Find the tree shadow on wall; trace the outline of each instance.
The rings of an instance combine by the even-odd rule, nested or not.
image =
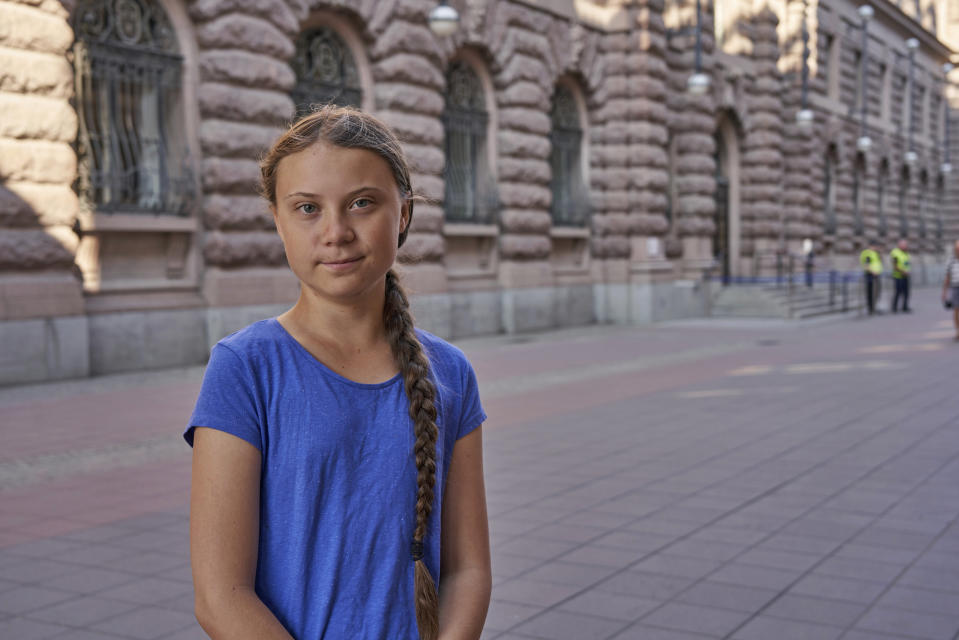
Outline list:
[[[32,205],[6,186],[5,181],[0,181],[0,266],[0,272],[25,272],[59,270],[69,270],[79,278],[80,272],[74,261],[74,253],[45,228],[38,213],[34,209]]]

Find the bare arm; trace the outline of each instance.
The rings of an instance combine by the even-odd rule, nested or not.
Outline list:
[[[207,428],[196,428],[194,438],[190,525],[191,558],[195,591],[195,614],[204,631],[214,640],[294,640],[254,591],[258,543],[259,515],[260,452],[246,441],[225,432]]]
[[[439,640],[477,640],[481,635],[489,604],[492,578],[491,574],[488,525],[482,459],[482,426],[455,442],[443,501],[441,539],[441,572],[439,584]]]

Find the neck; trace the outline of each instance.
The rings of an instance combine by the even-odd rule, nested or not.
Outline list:
[[[385,293],[385,282],[382,282],[365,295],[354,300],[342,302],[321,298],[316,293],[305,287],[301,287],[300,295],[294,307],[280,316],[285,325],[288,321],[310,340],[339,346],[345,350],[364,350],[382,343],[385,338],[385,330],[383,320],[383,312]]]

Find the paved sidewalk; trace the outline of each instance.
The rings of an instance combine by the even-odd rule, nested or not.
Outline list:
[[[959,640],[959,402],[956,379],[959,350],[934,290],[919,290],[914,314],[800,324],[785,322],[681,322],[650,328],[595,327],[524,336],[459,341],[475,365],[489,419],[485,430],[487,481],[494,555],[494,594],[484,639],[789,640]],[[190,454],[178,435],[197,393],[202,367],[0,390],[0,636],[3,640],[157,638],[182,640],[205,637],[194,622],[187,545],[187,508]]]

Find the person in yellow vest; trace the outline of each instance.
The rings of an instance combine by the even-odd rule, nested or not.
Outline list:
[[[895,285],[895,291],[892,303],[892,312],[895,313],[899,311],[899,301],[901,297],[903,301],[902,311],[906,313],[912,312],[909,307],[910,269],[910,257],[908,251],[908,244],[905,239],[901,239],[896,247],[890,253],[893,280]]]
[[[860,254],[860,260],[863,270],[865,283],[866,301],[868,312],[871,315],[875,313],[875,307],[876,297],[878,290],[879,279],[882,273],[882,267],[881,258],[877,248],[875,241],[870,241],[868,245]]]

